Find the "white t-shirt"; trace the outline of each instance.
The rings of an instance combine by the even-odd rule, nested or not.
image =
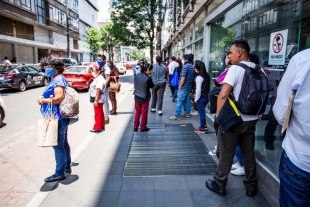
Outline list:
[[[204,79],[200,76],[197,76],[195,80],[196,84],[196,88],[195,101],[196,102],[200,99],[201,95],[202,88],[202,84]]]
[[[242,85],[243,77],[244,77],[245,69],[242,67],[236,65],[232,65],[229,69],[225,78],[223,82],[228,84],[232,86],[233,88],[233,93],[236,100],[237,101],[238,100]],[[243,120],[244,121],[248,121],[257,120],[259,116],[255,115],[247,115],[240,113]],[[250,67],[255,67],[255,63],[242,61],[242,62],[239,63],[243,63],[249,66]]]
[[[141,72],[141,68],[138,64],[135,68],[136,75],[137,74]]]
[[[110,75],[111,71],[110,67],[106,62],[104,66],[105,72],[105,74]]]
[[[106,82],[102,75],[98,75],[100,76],[95,77],[93,81],[90,86],[89,93],[91,97],[96,97],[97,90],[99,87],[102,91],[101,95],[98,101],[98,103],[105,103],[105,98],[104,94],[105,88],[105,84]]]
[[[179,64],[177,62],[173,61],[169,64],[168,68],[169,70],[169,74],[172,75],[174,71],[175,68],[179,66]]]
[[[8,60],[3,60],[2,63],[3,64],[7,66],[11,65],[11,62]]]

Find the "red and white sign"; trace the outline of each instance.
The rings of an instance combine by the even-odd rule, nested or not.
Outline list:
[[[270,41],[269,58],[268,65],[284,65],[285,63],[285,58],[286,50],[288,29],[280,31],[272,33],[271,32]]]

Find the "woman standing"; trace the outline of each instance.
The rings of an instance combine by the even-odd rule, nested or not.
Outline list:
[[[71,161],[70,148],[67,137],[68,126],[71,119],[63,119],[60,113],[59,105],[64,97],[64,90],[69,85],[62,74],[64,70],[64,64],[61,59],[49,57],[41,60],[41,66],[45,68],[45,72],[47,76],[51,78],[51,80],[48,84],[44,90],[42,95],[38,98],[38,104],[41,105],[41,112],[43,115],[47,112],[49,103],[53,104],[52,105],[53,111],[58,119],[58,145],[53,147],[55,153],[56,165],[56,169],[54,174],[44,180],[46,182],[51,182],[65,179],[65,173],[72,173],[71,166],[70,167]]]
[[[111,82],[116,83],[118,83],[119,75],[119,71],[118,69],[112,61],[107,61],[107,62],[111,69],[110,78]],[[109,93],[109,97],[112,105],[112,110],[110,111],[110,115],[116,115],[117,113],[117,105],[116,92],[112,92],[110,89]]]
[[[141,72],[136,75],[135,84],[135,88],[134,92],[135,98],[135,108],[134,127],[134,131],[137,131],[140,124],[140,132],[149,131],[149,129],[147,126],[148,112],[149,105],[149,101],[151,97],[150,88],[153,88],[154,86],[153,82],[150,76],[153,66],[148,63],[144,64],[143,64],[139,67],[141,68]],[[140,122],[140,116],[141,118],[141,125]]]
[[[181,57],[178,61],[178,65],[179,63],[178,68],[177,66],[174,70],[174,72],[177,72],[178,74],[179,80],[180,78],[180,76],[182,68],[183,67]],[[175,102],[176,102],[177,95],[178,89],[178,84],[177,86],[173,86],[175,87],[173,96],[172,97],[172,101]]]
[[[158,112],[161,117],[162,113],[162,109],[164,92],[165,91],[166,83],[169,74],[167,69],[164,65],[160,64],[162,63],[162,58],[161,56],[157,56],[156,59],[157,64],[153,64],[152,78],[154,85],[153,89],[152,90],[152,97],[151,112],[155,112],[156,110],[156,104],[157,106]]]
[[[200,118],[200,125],[196,130],[195,128],[195,132],[200,133],[205,133],[206,129],[205,130],[206,122],[205,108],[208,102],[208,97],[210,90],[210,77],[206,70],[205,65],[202,61],[197,60],[194,65],[195,72],[197,75],[195,80],[196,86],[196,90],[194,102],[198,104],[198,110]]]
[[[90,86],[89,92],[90,96],[90,101],[93,103],[95,115],[94,114],[95,123],[93,129],[90,130],[90,132],[98,133],[105,129],[105,119],[103,109],[104,104],[106,100],[105,99],[105,95],[104,93],[106,85],[106,82],[104,78],[101,74],[101,70],[97,64],[93,64],[94,77],[93,81]]]

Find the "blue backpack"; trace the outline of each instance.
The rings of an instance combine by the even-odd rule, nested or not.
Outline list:
[[[178,68],[177,66],[174,70],[173,74],[171,78],[170,85],[173,86],[178,86],[179,84],[179,75],[177,70]]]

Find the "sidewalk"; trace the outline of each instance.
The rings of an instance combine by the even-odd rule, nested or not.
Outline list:
[[[242,181],[243,177],[230,176],[227,188],[227,197],[221,197],[205,188],[205,180],[213,176],[173,176],[151,177],[123,177],[123,172],[133,135],[133,126],[134,98],[131,90],[127,95],[122,101],[118,108],[118,115],[110,117],[110,124],[106,126],[106,131],[96,135],[92,139],[82,152],[74,162],[77,166],[72,167],[72,175],[68,175],[67,179],[58,183],[54,190],[50,191],[40,206],[117,206],[121,207],[126,206],[142,207],[161,206],[173,207],[207,206],[271,206],[263,195],[267,195],[265,189],[259,185],[259,192],[256,197],[250,198],[245,195],[245,189]],[[164,124],[178,124],[191,123],[197,128],[199,121],[199,116],[194,116],[177,121],[170,121],[169,117],[174,115],[175,103],[172,102],[168,94],[164,98],[163,117],[153,113],[149,113],[148,123]],[[216,145],[215,133],[213,133],[199,135],[208,148],[211,149]],[[170,88],[166,88],[166,93],[170,92]],[[212,127],[208,126],[211,132]]]

